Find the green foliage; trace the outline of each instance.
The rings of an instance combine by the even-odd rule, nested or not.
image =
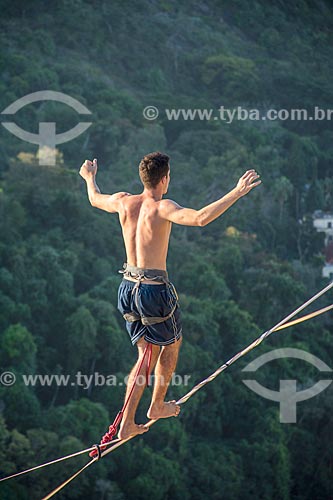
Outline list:
[[[0,365],[8,367],[15,367],[24,373],[27,370],[34,370],[35,366],[37,347],[33,335],[24,327],[18,324],[9,326],[4,332],[0,340],[1,351],[0,358]]]
[[[49,423],[48,428],[57,432],[60,437],[74,436],[82,441],[90,444],[94,442],[95,437],[107,426],[109,418],[108,413],[104,406],[100,403],[95,403],[86,398],[82,398],[78,400],[71,401],[64,406],[59,406],[50,410],[47,416]]]
[[[68,352],[67,357],[70,371],[76,372],[80,366],[86,370],[88,367],[88,361],[91,361],[94,352],[95,344],[95,340],[97,333],[96,322],[88,309],[82,306],[66,320],[67,344],[67,348]]]
[[[254,61],[240,57],[232,56],[225,54],[218,54],[220,55],[210,56],[205,60],[203,74],[202,78],[204,83],[207,84],[221,95],[221,90],[223,96],[230,99],[231,103],[238,102],[240,98],[246,102],[250,102],[257,98],[258,92],[258,86],[260,82],[259,76]],[[247,83],[246,91],[244,91],[244,81],[248,82]]]
[[[137,174],[139,159],[150,150],[167,151],[171,158],[172,180],[168,196],[181,204],[200,209],[232,188],[244,170],[256,167],[264,184],[238,203],[219,220],[204,228],[174,227],[170,245],[169,271],[179,293],[185,333],[176,373],[189,376],[189,383],[170,387],[169,398],[178,398],[321,287],[323,235],[313,229],[312,212],[316,209],[333,211],[333,137],[330,120],[282,121],[169,120],[164,109],[212,109],[218,118],[218,107],[272,109],[331,108],[332,10],[328,2],[284,2],[248,1],[162,2],[61,0],[57,2],[1,0],[0,43],[0,111],[25,94],[48,89],[65,93],[81,101],[91,112],[92,126],[77,139],[60,145],[56,167],[39,166],[36,155],[37,146],[23,142],[3,128],[0,140],[0,368],[17,376],[14,386],[0,388],[0,450],[1,476],[83,449],[99,439],[120,407],[126,389],[121,384],[84,387],[70,384],[59,386],[25,385],[23,375],[69,374],[72,378],[77,373],[115,375],[122,381],[134,363],[136,350],[132,350],[116,303],[120,276],[116,274],[126,257],[117,217],[92,209],[77,170],[85,158],[99,157],[99,184],[103,192],[128,191],[138,193],[142,187]],[[277,404],[258,397],[242,383],[245,358],[188,401],[179,418],[160,421],[145,435],[104,460],[63,492],[62,498],[162,499],[327,499],[331,494],[330,417],[333,397],[329,391],[299,405],[298,425],[279,424]],[[270,338],[260,352],[283,345],[305,349],[330,363],[332,320],[328,314]],[[82,456],[2,485],[1,500],[40,498],[86,462],[88,456]],[[58,134],[70,129],[81,120],[72,109],[58,103],[43,102],[26,106],[15,115],[15,123],[30,132],[37,132],[39,122],[56,121]],[[257,375],[265,386],[273,387],[278,377],[300,378],[300,384],[310,385],[318,373],[285,359],[276,370],[270,366]],[[159,107],[159,118],[148,123],[141,111],[150,104]],[[152,391],[146,390],[137,415],[143,419]]]

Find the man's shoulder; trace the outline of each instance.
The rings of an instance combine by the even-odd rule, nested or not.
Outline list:
[[[167,208],[177,206],[177,203],[174,201],[170,199],[164,199],[164,198],[158,202],[159,206],[162,208]]]
[[[161,199],[159,203],[159,208],[164,211],[174,210],[180,207],[174,200],[168,199]]]
[[[170,199],[162,199],[159,203],[158,207],[158,211],[159,215],[161,218],[169,220],[169,217],[171,213],[180,208],[178,204],[174,201]]]
[[[131,193],[125,192],[119,192],[112,195],[112,196],[115,201],[124,202],[125,202],[130,199],[134,197],[133,196]]]
[[[134,196],[130,193],[126,192],[117,192],[119,193],[115,193],[113,196],[117,198],[120,198],[130,196]]]

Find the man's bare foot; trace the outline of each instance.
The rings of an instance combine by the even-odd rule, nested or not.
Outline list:
[[[120,428],[119,432],[118,433],[118,438],[123,440],[136,435],[145,433],[150,429],[143,424],[128,423],[124,423]]]
[[[150,419],[155,420],[162,418],[166,418],[174,416],[178,416],[180,412],[180,406],[176,404],[175,400],[168,402],[164,402],[161,404],[157,405],[156,403],[152,405],[149,409],[147,413],[147,417]]]

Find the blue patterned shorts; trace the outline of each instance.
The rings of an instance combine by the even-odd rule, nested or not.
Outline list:
[[[131,322],[126,321],[126,327],[133,345],[142,337],[148,342],[154,344],[163,346],[171,344],[180,339],[182,335],[181,317],[175,290],[172,284],[146,284],[142,281],[134,293],[134,288],[137,283],[124,278],[119,287],[118,292],[118,308],[122,315],[130,313],[133,313],[142,317],[164,317],[169,315],[174,307],[176,308],[170,318],[163,322],[150,325],[144,325],[140,320]]]

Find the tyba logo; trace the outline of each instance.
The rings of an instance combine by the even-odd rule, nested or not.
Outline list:
[[[56,145],[67,142],[77,137],[87,129],[93,122],[80,122],[73,128],[63,133],[56,134],[56,122],[39,122],[39,133],[35,134],[24,130],[12,122],[3,122],[2,125],[10,132],[22,140],[39,146],[38,152],[39,164],[53,166],[56,162]],[[77,100],[61,92],[51,91],[46,90],[32,93],[25,96],[17,100],[6,108],[1,114],[5,115],[13,115],[20,109],[29,104],[40,101],[57,101],[66,104],[72,108],[78,113],[87,115],[92,113],[86,107]]]
[[[312,386],[301,391],[297,391],[296,380],[280,380],[280,384],[279,391],[274,391],[263,386],[254,380],[243,380],[243,383],[252,390],[264,398],[280,402],[280,423],[296,423],[296,411],[297,403],[311,398],[317,395],[324,390],[331,384],[332,380],[320,380]],[[276,359],[289,357],[301,359],[310,363],[320,371],[332,372],[332,369],[325,363],[314,355],[302,350],[294,348],[281,348],[262,355],[248,364],[242,371],[250,372],[254,372],[266,363]]]

